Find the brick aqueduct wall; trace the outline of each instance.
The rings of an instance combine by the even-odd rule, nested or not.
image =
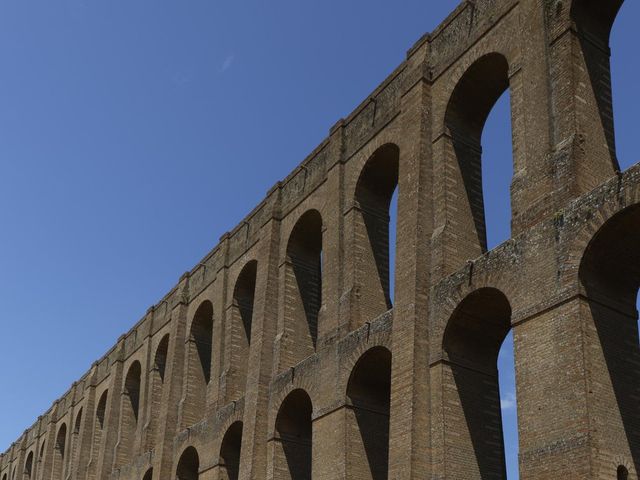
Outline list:
[[[640,352],[635,301],[640,283],[640,165],[620,173],[615,153],[608,46],[610,30],[623,0],[466,0],[438,28],[410,49],[405,60],[352,114],[332,127],[328,138],[196,266],[160,302],[0,457],[0,480],[167,479],[501,479],[506,478],[496,362],[501,340],[514,329],[521,479],[636,479],[640,470]],[[513,132],[512,239],[487,252],[481,179],[481,130],[494,101],[510,88]],[[389,295],[389,202],[395,187],[399,189],[394,306]]]

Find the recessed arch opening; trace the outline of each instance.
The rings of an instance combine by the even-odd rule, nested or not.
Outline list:
[[[455,310],[448,322],[443,337],[443,381],[445,385],[443,389],[447,396],[443,401],[452,407],[449,417],[451,430],[465,433],[450,437],[458,454],[450,459],[453,468],[461,475],[482,478],[506,478],[506,469],[502,409],[507,406],[500,390],[498,364],[499,353],[511,329],[511,306],[505,295],[497,289],[482,288],[468,295]],[[505,393],[511,396],[509,407],[516,407],[515,391]]]
[[[295,365],[315,352],[318,338],[319,316],[322,303],[323,239],[323,221],[320,213],[316,210],[309,210],[300,217],[291,232],[287,246],[285,268],[285,293],[287,300],[285,304],[285,329],[289,335],[289,342],[284,349],[281,362],[284,369]]]
[[[225,395],[228,402],[239,398],[245,393],[249,358],[255,298],[255,292],[257,276],[257,261],[251,260],[244,265],[238,276],[234,286],[229,325],[227,329],[227,336],[226,347],[228,351],[226,356],[229,360],[229,364],[225,365],[227,390]]]
[[[242,422],[238,421],[232,424],[227,430],[223,438],[220,451],[219,465],[224,478],[228,480],[238,480],[240,464],[243,426]]]
[[[97,429],[102,430],[104,427],[107,402],[108,394],[108,390],[105,390],[102,394],[100,398],[96,410]]]
[[[605,449],[616,445],[615,455],[632,458],[636,467],[640,466],[640,432],[637,427],[640,422],[640,413],[637,407],[637,399],[640,395],[640,372],[637,367],[640,362],[640,346],[638,342],[638,292],[640,285],[640,204],[636,204],[617,213],[603,224],[590,241],[582,257],[579,270],[579,278],[584,297],[582,304],[581,317],[586,329],[594,334],[587,336],[590,371],[595,380],[591,392],[595,401],[600,405],[606,405],[599,420],[608,425],[602,441],[606,443]]]
[[[162,337],[162,338],[158,345],[154,358],[154,369],[157,371],[160,383],[164,383],[168,356],[169,341],[170,337],[168,333]]]
[[[132,414],[133,420],[137,424],[139,412],[141,381],[141,375],[142,371],[140,361],[134,361],[129,368],[125,381],[124,388],[124,393],[129,402],[125,402],[127,412]]]
[[[143,480],[152,480],[153,478],[153,468],[151,468],[147,470],[143,477]]]
[[[626,467],[621,465],[617,469],[617,480],[628,480],[629,478],[629,472],[627,468]]]
[[[276,439],[276,461],[285,478],[293,480],[310,480],[312,472],[312,403],[308,394],[303,389],[296,389],[287,395],[280,407],[276,419],[275,429]]]
[[[197,450],[193,447],[188,447],[182,454],[179,460],[176,470],[176,480],[198,480],[199,476],[200,461]]]
[[[493,217],[490,212],[485,212],[485,201],[483,185],[483,171],[486,175],[488,169],[483,164],[482,134],[488,118],[497,102],[509,90],[509,65],[507,59],[500,53],[490,53],[480,58],[469,67],[457,84],[448,103],[445,115],[445,127],[451,143],[451,154],[454,158],[452,163],[457,171],[456,181],[459,185],[460,197],[452,197],[456,203],[457,217],[456,223],[463,255],[469,259],[487,251],[487,217]],[[511,213],[510,208],[507,212],[510,224]]]
[[[366,299],[362,307],[372,311],[365,314],[369,318],[374,318],[393,307],[393,283],[395,268],[395,255],[399,166],[400,149],[395,144],[386,144],[375,151],[367,161],[360,174],[355,191],[357,229],[363,233],[356,232],[356,256],[358,260],[356,267],[361,270],[358,275]]]
[[[584,104],[581,108],[588,108],[593,102],[593,107],[588,113],[593,113],[593,118],[599,118],[600,122],[598,127],[590,126],[593,130],[585,133],[594,138],[599,145],[601,139],[606,148],[612,168],[617,171],[620,169],[616,153],[615,137],[612,98],[610,52],[609,43],[613,25],[624,0],[573,0],[571,7],[570,14],[574,32],[577,36],[581,54],[578,58],[588,77],[581,84],[590,90],[577,92],[583,99]],[[600,155],[597,151],[591,154]]]
[[[32,478],[33,468],[33,463],[34,456],[33,452],[29,452],[29,453],[25,462],[24,472],[24,476],[27,480]]]
[[[186,390],[182,420],[182,427],[192,426],[201,419],[207,402],[207,388],[211,380],[213,332],[213,304],[205,299],[199,306],[192,320],[187,345]]]
[[[375,480],[386,480],[388,475],[389,431],[391,376],[391,353],[387,348],[379,346],[370,349],[363,354],[357,362],[351,373],[348,383],[346,395],[348,400],[348,427],[348,477]]]
[[[67,436],[67,428],[66,423],[63,423],[59,429],[55,440],[52,470],[52,479],[62,479],[63,477],[66,448]]]

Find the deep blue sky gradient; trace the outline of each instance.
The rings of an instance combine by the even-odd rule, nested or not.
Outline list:
[[[359,104],[402,60],[407,49],[424,33],[433,29],[459,2],[448,0],[363,0],[191,1],[147,0],[5,0],[0,7],[0,293],[0,450],[4,450],[157,301],[203,256],[260,201],[271,186],[290,172],[327,134],[329,127]],[[639,2],[627,2],[613,32],[614,91],[618,152],[624,168],[636,162],[634,122],[639,109],[634,79],[638,78],[637,37],[632,21],[640,18]],[[511,159],[507,96],[493,111],[483,138],[488,183],[487,202],[491,245],[508,238],[508,189]],[[500,359],[510,458],[514,459],[512,390],[507,347]]]

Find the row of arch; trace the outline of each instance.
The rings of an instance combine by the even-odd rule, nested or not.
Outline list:
[[[353,452],[349,467],[349,478],[369,478],[381,480],[386,478],[388,467],[388,453],[391,371],[391,353],[386,347],[376,346],[365,352],[357,362],[349,378],[346,394],[348,415],[355,433],[349,439],[349,450]],[[310,480],[312,476],[313,454],[313,407],[311,398],[305,390],[298,388],[290,392],[281,403],[275,421],[275,435],[270,441],[273,445],[273,465],[275,477],[299,480]],[[237,421],[229,427],[222,440],[217,467],[225,472],[222,478],[237,480],[240,465],[242,430],[242,422]],[[190,445],[182,453],[177,463],[175,473],[177,480],[198,480],[201,466],[200,457],[196,448]]]

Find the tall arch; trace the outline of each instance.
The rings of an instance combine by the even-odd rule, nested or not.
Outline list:
[[[132,362],[126,374],[121,405],[120,424],[119,438],[117,450],[118,453],[117,464],[119,466],[127,464],[131,459],[131,453],[134,448],[136,435],[138,430],[139,411],[140,403],[142,370],[140,362],[136,360]]]
[[[152,367],[149,373],[150,407],[150,412],[159,412],[161,408],[162,395],[168,357],[170,334],[165,334],[161,339],[156,348]],[[145,451],[151,448],[153,444],[157,427],[157,415],[152,414],[147,421],[145,436]]]
[[[589,137],[593,138],[593,144],[606,146],[606,152],[596,148],[589,153],[598,157],[607,157],[614,170],[620,170],[616,155],[611,82],[611,73],[609,40],[613,25],[624,0],[572,0],[570,12],[572,26],[578,41],[578,51],[574,58],[580,68],[575,70],[578,76],[587,75],[578,84],[578,94],[582,100],[578,106],[579,114],[588,115],[591,131],[583,132]],[[600,119],[599,125],[592,119]]]
[[[387,348],[379,346],[370,349],[362,355],[351,372],[346,392],[349,406],[347,413],[347,477],[371,480],[386,480],[388,475],[389,431],[391,375],[391,353]]]
[[[197,450],[193,447],[188,447],[182,454],[179,460],[176,470],[176,480],[198,480],[199,476],[200,462]]]
[[[33,463],[34,456],[33,451],[29,452],[29,453],[25,462],[24,473],[24,478],[28,480],[32,478],[33,471],[33,467],[34,461]]]
[[[79,451],[81,447],[81,430],[83,414],[83,408],[80,408],[76,416],[72,433],[71,438],[71,445],[72,465],[76,465],[76,460],[79,455]]]
[[[144,475],[142,480],[153,480],[153,468],[149,468]]]
[[[638,342],[638,312],[636,303],[640,286],[640,204],[636,204],[617,213],[603,224],[590,241],[583,255],[579,270],[579,277],[585,300],[581,302],[579,320],[585,333],[585,352],[590,384],[590,402],[599,413],[598,424],[607,425],[592,432],[594,444],[603,455],[632,459],[637,471],[640,470],[640,432],[637,426],[640,422],[637,400],[640,396],[640,346]]]
[[[238,480],[240,464],[243,426],[242,422],[238,421],[232,424],[227,430],[223,438],[221,445],[219,461],[220,473],[220,478],[227,480]]]
[[[292,230],[287,244],[286,259],[284,266],[285,293],[284,312],[285,317],[284,326],[286,333],[286,338],[280,361],[282,369],[295,365],[315,352],[318,338],[318,323],[322,300],[322,278],[323,246],[322,235],[323,223],[321,215],[317,210],[309,210],[300,217]]]
[[[54,447],[52,471],[52,480],[63,480],[64,476],[64,469],[67,438],[67,428],[66,423],[63,423],[57,433]]]
[[[448,407],[447,443],[455,453],[447,459],[447,470],[462,476],[473,478],[506,478],[505,456],[497,362],[500,348],[511,328],[511,306],[505,295],[498,290],[491,288],[482,288],[471,293],[460,303],[447,323],[443,339],[444,360],[442,367],[443,391],[445,396],[442,400]]]
[[[213,304],[206,299],[199,306],[193,318],[187,342],[187,362],[182,422],[183,427],[194,425],[202,418],[207,402],[207,388],[211,379],[213,328]]]
[[[241,397],[245,390],[250,346],[257,272],[257,262],[253,260],[248,262],[242,269],[235,283],[230,314],[230,320],[227,324],[226,358],[228,361],[226,365],[227,385],[227,402]]]
[[[355,265],[357,272],[357,282],[361,287],[361,306],[363,321],[372,320],[392,307],[390,275],[392,253],[390,249],[393,243],[390,234],[390,212],[391,202],[398,185],[400,148],[393,144],[386,144],[375,151],[366,163],[360,174],[355,191]]]
[[[303,389],[296,389],[289,394],[282,403],[276,417],[274,450],[274,467],[277,472],[276,478],[287,480],[311,480],[312,470],[312,403],[308,394]]]
[[[106,416],[107,406],[109,395],[109,390],[104,390],[101,394],[98,401],[95,412],[95,416],[93,432],[93,441],[91,449],[91,459],[87,473],[89,479],[95,479],[97,474],[96,469],[99,455],[103,448],[103,442],[105,438]]]
[[[487,250],[486,226],[482,178],[482,133],[486,120],[497,101],[509,87],[509,65],[507,59],[500,53],[491,53],[481,57],[470,66],[461,78],[455,88],[448,103],[445,115],[445,128],[450,139],[447,163],[456,175],[450,180],[455,191],[449,198],[455,208],[455,216],[452,212],[446,219],[456,227],[461,258],[475,258]]]

